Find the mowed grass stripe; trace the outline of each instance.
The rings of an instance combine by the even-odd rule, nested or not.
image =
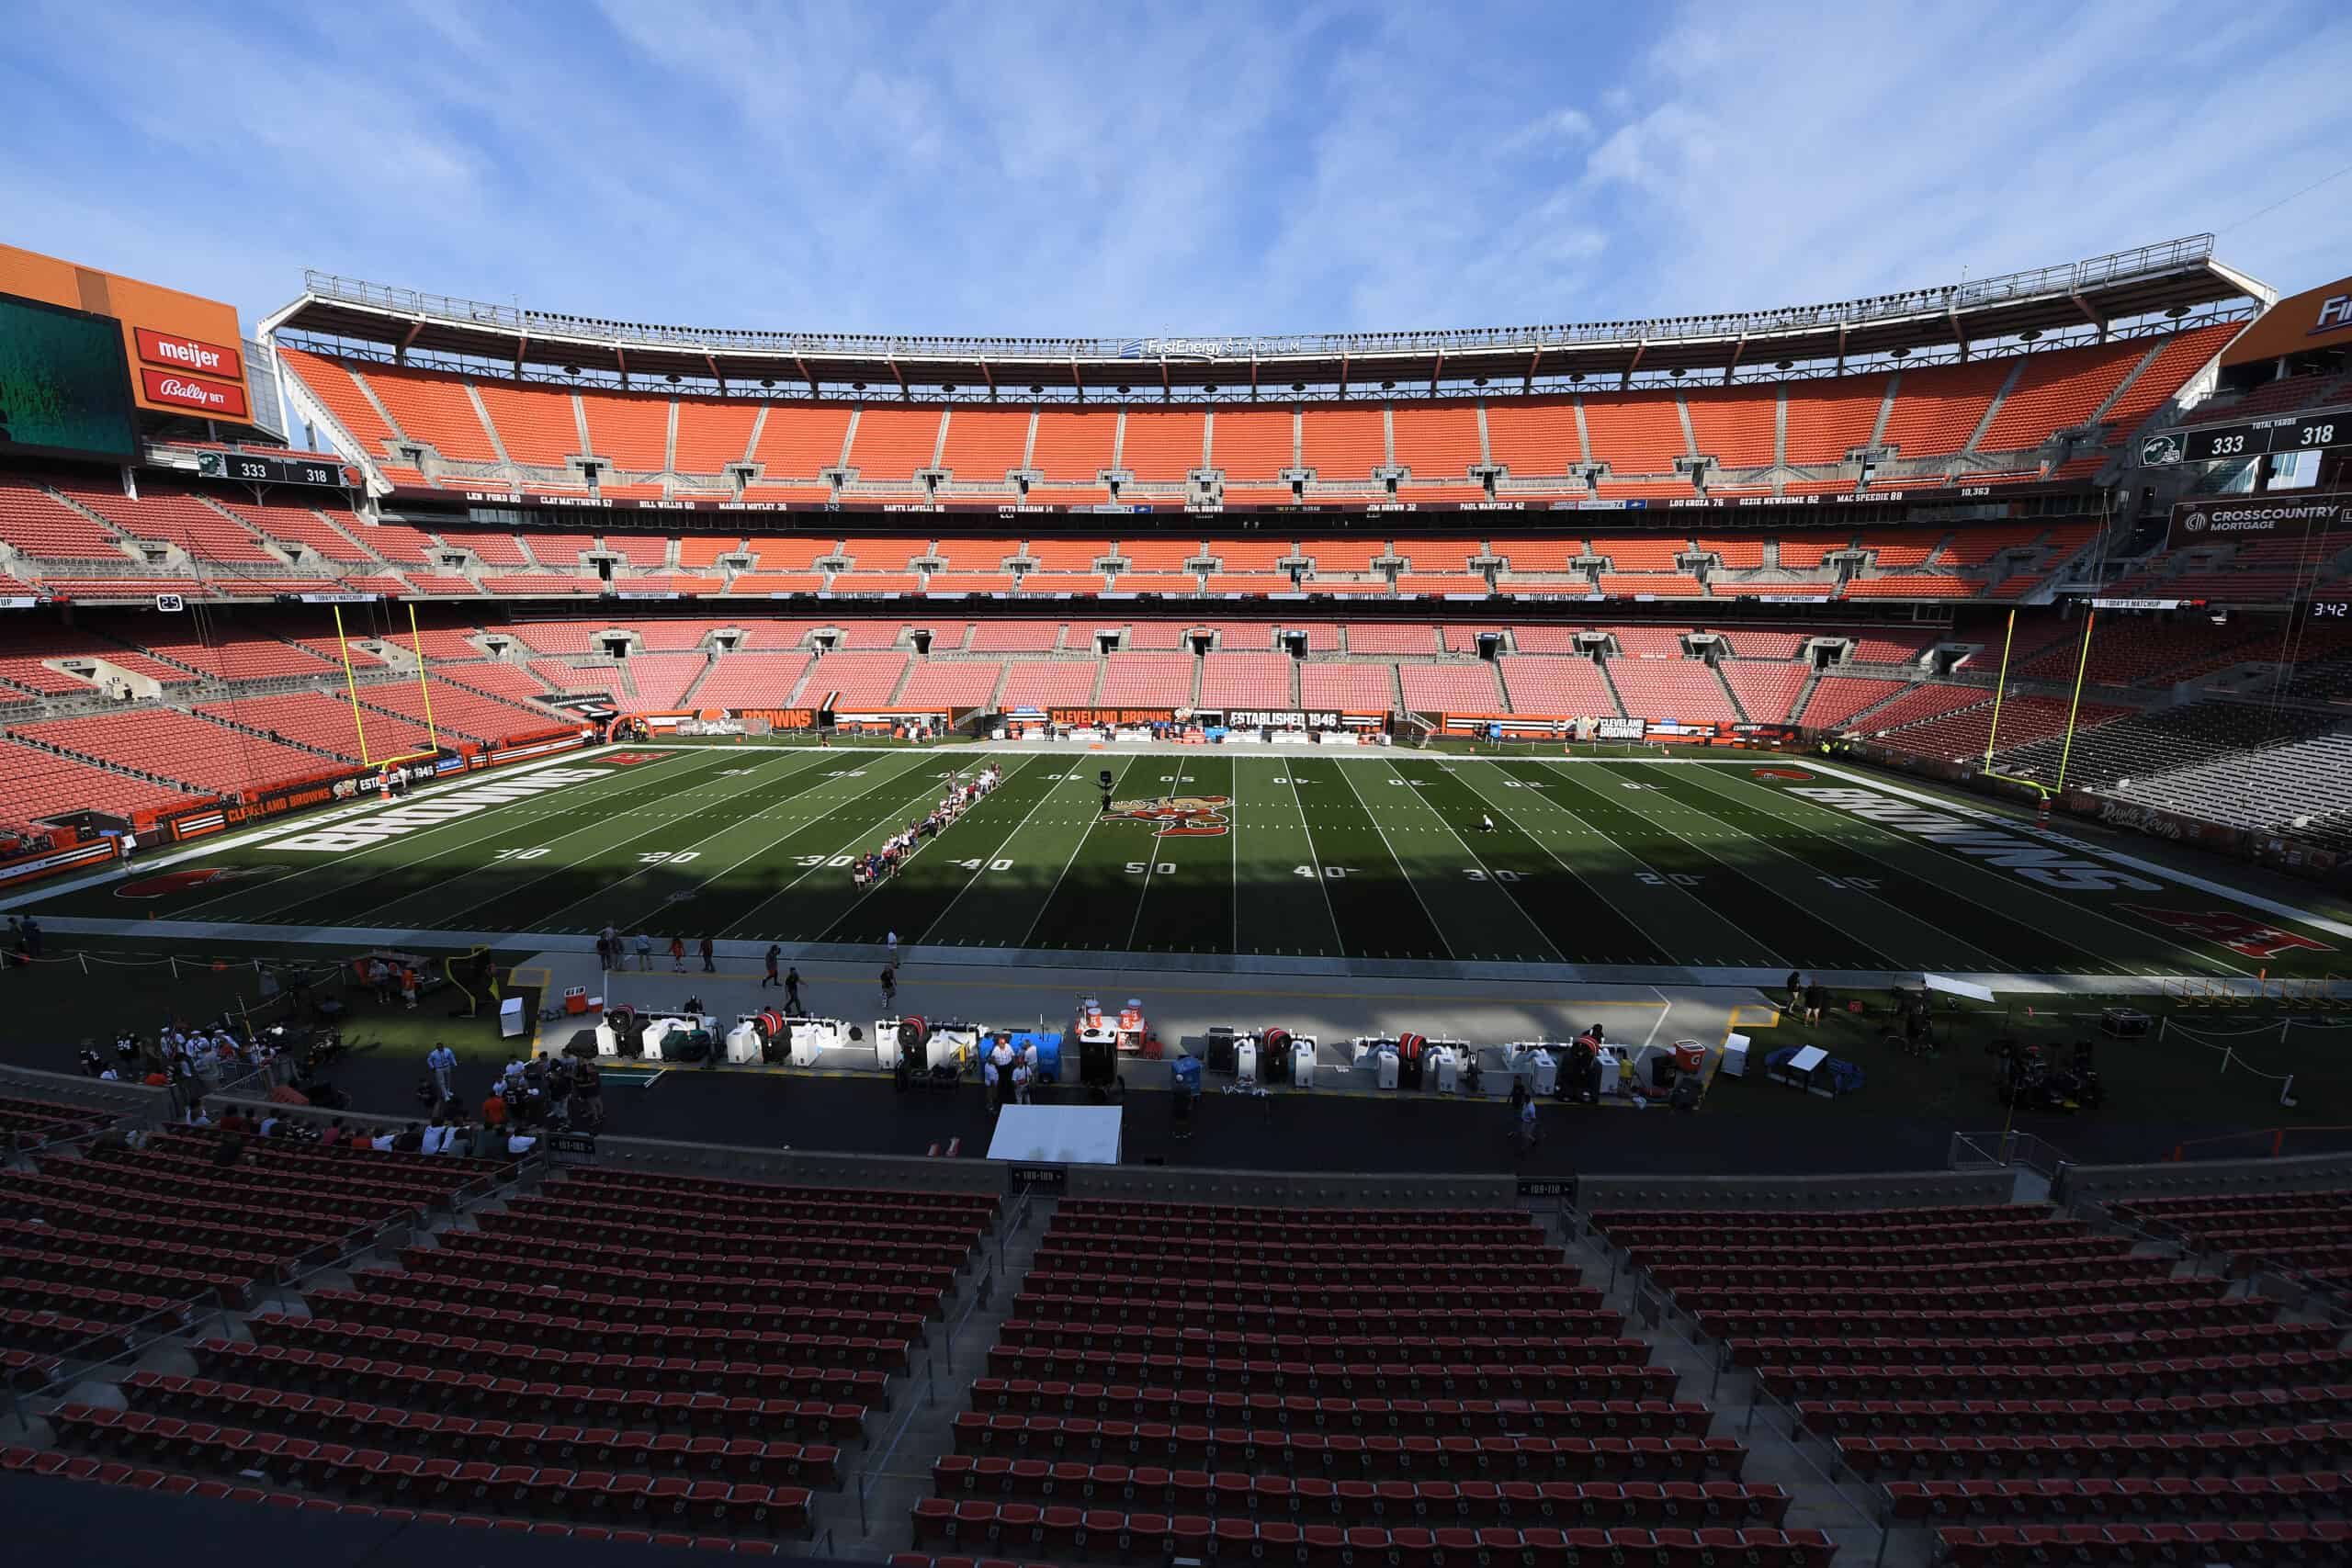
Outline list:
[[[1014,863],[1008,872],[991,874],[940,912],[931,927],[918,935],[899,929],[918,945],[1006,948],[1029,945],[1027,938],[1100,817],[1095,776],[1108,760],[1089,756],[1053,755],[1046,760],[1051,771],[1062,775],[1050,781],[1052,791],[1003,853]],[[1114,775],[1134,762],[1129,759],[1114,766]]]
[[[1490,838],[1476,831],[1480,809],[1430,761],[1408,767],[1391,759],[1388,763],[1358,769],[1359,791],[1385,824],[1388,846],[1413,882],[1458,959],[1559,963],[1565,956],[1517,898],[1513,885],[1500,878],[1467,840]]]
[[[1317,859],[1329,881],[1334,911],[1344,951],[1355,957],[1444,960],[1450,951],[1357,795],[1342,774],[1342,764],[1328,760],[1302,758],[1290,764]]]
[[[1590,886],[1603,907],[1622,913],[1645,938],[1651,950],[1671,942],[1669,953],[1661,963],[1747,966],[1778,961],[1762,938],[1742,931],[1700,897],[1572,811],[1552,790],[1555,778],[1541,762],[1481,761],[1456,763],[1456,775],[1503,827],[1516,827],[1560,867]]]
[[[1734,835],[1724,825],[1678,807],[1644,780],[1620,771],[1620,763],[1552,764],[1570,790],[1582,790],[1597,808],[1612,807],[1630,818],[1624,830],[1646,834],[1652,853],[1671,863],[1676,872],[1701,877],[1700,893],[1747,927],[1773,931],[1796,967],[1810,969],[1879,968],[1900,966],[1902,960],[1862,935],[1816,912],[1802,882],[1803,870],[1771,863],[1751,840],[1725,843]],[[1702,836],[1694,837],[1672,818],[1679,813]]]
[[[1281,955],[1333,955],[1342,951],[1332,906],[1347,890],[1324,880],[1286,761],[1250,760],[1235,762],[1234,839],[1230,861],[1236,884],[1236,946],[1239,952]]]
[[[1694,768],[1628,762],[1610,765],[1611,771],[1650,785],[1657,796],[1681,808],[1686,830],[1712,851],[1736,859],[1757,881],[1819,913],[1841,930],[1868,930],[1872,946],[1916,967],[1999,972],[2008,967],[2003,959],[1928,917],[1955,903],[1933,888],[1920,888],[1925,901],[1906,901],[1887,895],[1888,867],[1835,846],[1815,844],[1774,814],[1738,810],[1694,783]]]
[[[2113,907],[2125,902],[2204,914],[2227,900],[2161,878],[2141,877],[2160,883],[2158,888],[2070,895],[2045,888],[1959,852],[1818,802],[1790,795],[1789,812],[1808,820],[1826,819],[1856,841],[1892,846],[1898,851],[1933,857],[1934,863],[1966,868],[1966,878],[2022,901],[2021,920],[2037,931],[2060,922],[2072,931],[2092,921],[2131,942],[2131,946],[2101,947],[2112,964],[2119,951],[2132,953],[2153,971],[2245,976],[2251,972],[2185,940],[2181,934]],[[2005,818],[1989,820],[1944,811],[1942,802],[1926,803],[1889,796],[1904,805],[1990,832],[2023,837],[2022,825]],[[2248,909],[2228,905],[2245,918],[2260,924],[2293,924]],[[1822,778],[1824,786],[1870,788],[1841,778]],[[2332,951],[2308,955],[2320,961],[2306,969],[2326,969]],[[2103,865],[2109,863],[2096,855],[2085,857]],[[2118,874],[2141,875],[2117,867]],[[2282,965],[2273,959],[2273,973]]]
[[[1453,766],[1429,760],[1396,761],[1396,771],[1415,782],[1419,797],[1447,821],[1464,823],[1464,840],[1484,874],[1503,888],[1566,962],[1587,964],[1668,964],[1679,962],[1532,838],[1504,812],[1497,812]],[[1493,832],[1477,831],[1475,826],[1482,817],[1495,821]]]
[[[641,764],[615,771],[612,783],[577,786],[447,823],[445,828],[477,829],[437,843],[421,833],[390,839],[379,845],[326,861],[303,874],[300,897],[239,914],[248,923],[274,924],[298,918],[314,924],[370,924],[403,900],[427,894],[458,908],[472,896],[465,888],[534,876],[542,861],[500,861],[498,850],[548,849],[551,854],[568,840],[592,833],[598,853],[609,847],[609,829],[644,803],[695,797],[707,788],[731,795],[741,789],[718,757]],[[759,776],[768,784],[800,770],[764,760]],[[354,911],[366,911],[368,919],[348,919]],[[316,916],[297,915],[317,905]]]
[[[2070,940],[2073,933],[2039,927],[2008,885],[1972,887],[1952,885],[1972,879],[1930,880],[1922,871],[1929,863],[1917,851],[1879,854],[1860,846],[1858,834],[1830,832],[1833,826],[1852,821],[1743,776],[1733,767],[1686,767],[1654,771],[1675,775],[1662,786],[1678,798],[1755,833],[1778,835],[1792,852],[1828,875],[1875,880],[1885,900],[1917,914],[1992,961],[1986,967],[2012,973],[2101,973],[2116,968],[2115,957]],[[1956,967],[1950,960],[1928,967]]]
[[[1102,819],[1096,800],[1088,802],[1089,822],[1022,945],[1046,950],[1109,950],[1123,947],[1140,905],[1146,874],[1125,872],[1127,863],[1149,863],[1155,852],[1150,823]],[[1170,777],[1187,772],[1172,758],[1148,755],[1133,758],[1114,771],[1114,801],[1155,799],[1180,787]]]
[[[1142,840],[1138,853],[1149,851],[1156,870],[1145,881],[1125,947],[1129,951],[1162,951],[1225,953],[1231,950],[1235,915],[1233,796],[1236,763],[1225,757],[1209,752],[1199,758],[1178,757],[1187,781],[1160,786],[1176,794],[1224,797],[1225,831],[1150,837],[1151,829],[1136,826]]]
[[[832,863],[840,857],[874,851],[886,837],[922,817],[938,798],[949,773],[991,761],[990,753],[945,755],[924,750],[910,767],[892,771],[868,763],[864,770],[867,788],[762,844],[748,847],[734,863],[696,888],[686,905],[716,932],[739,938],[810,940],[839,915],[842,902],[854,897],[848,866]]]
[[[458,909],[434,923],[479,930],[579,931],[612,924],[625,932],[682,931],[700,935],[700,927],[684,923],[668,908],[672,894],[686,891],[712,874],[719,853],[733,852],[719,840],[766,816],[836,791],[847,794],[855,782],[835,777],[837,770],[819,764],[774,782],[756,772],[741,776],[740,785],[664,820],[621,817],[559,865],[514,885],[470,909]],[[674,857],[684,853],[693,859],[648,861],[645,856]]]
[[[917,853],[883,885],[863,896],[854,893],[850,871],[827,868],[809,883],[809,891],[820,909],[832,909],[836,918],[820,934],[824,941],[878,943],[897,931],[903,945],[931,926],[946,908],[974,883],[987,880],[990,860],[1015,857],[1018,848],[1005,845],[1005,840],[1042,799],[1051,794],[1063,771],[1057,757],[1035,756],[1012,761],[998,789],[973,806],[933,840],[921,843]],[[976,858],[981,864],[977,872],[960,863]],[[942,795],[949,784],[940,780]]]

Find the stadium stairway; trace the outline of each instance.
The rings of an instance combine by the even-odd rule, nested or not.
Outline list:
[[[1717,684],[1723,692],[1727,704],[1741,723],[1754,722],[1724,674],[1721,664],[1713,660],[1708,660],[1705,666],[1714,677]]]

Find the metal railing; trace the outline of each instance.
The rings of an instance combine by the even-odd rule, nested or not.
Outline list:
[[[1085,337],[955,336],[752,330],[651,324],[549,312],[392,287],[317,271],[305,271],[304,289],[312,298],[490,331],[603,344],[757,353],[970,360],[1103,361],[1250,361],[1289,357],[1471,352],[1747,336],[1826,330],[2096,288],[2204,265],[2212,254],[2213,236],[2205,232],[2082,260],[1937,287],[1831,303],[1619,321],[1392,332]]]

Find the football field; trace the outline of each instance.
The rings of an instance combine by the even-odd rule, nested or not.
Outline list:
[[[135,872],[16,900],[45,916],[166,922],[151,930],[284,937],[308,931],[517,941],[618,930],[695,942],[868,944],[895,931],[909,949],[1157,953],[1623,967],[1648,981],[1664,970],[2079,976],[2323,976],[2341,972],[2346,933],[2302,910],[2236,897],[2223,862],[2175,872],[1867,775],[1800,759],[1598,760],[1392,751],[1160,750],[1146,754],[967,747],[835,750],[760,745],[681,745],[586,752],[550,764],[453,778],[401,802],[352,807],[148,857]],[[849,861],[930,810],[948,784],[995,761],[1005,780],[870,893],[854,891]],[[1101,810],[1102,770],[1113,775],[1113,812]]]

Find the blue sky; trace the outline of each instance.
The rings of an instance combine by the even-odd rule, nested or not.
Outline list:
[[[249,323],[296,295],[305,265],[435,292],[654,322],[851,331],[1110,335],[1523,324],[1810,303],[2041,265],[2215,229],[2222,258],[2288,293],[2352,272],[2352,175],[2251,217],[2352,162],[2352,11],[2339,4],[1815,5],[728,5],[710,0],[604,0],[538,6],[400,0],[341,6],[6,0],[12,37],[0,66],[10,135],[0,166],[0,240],[235,302]]]

